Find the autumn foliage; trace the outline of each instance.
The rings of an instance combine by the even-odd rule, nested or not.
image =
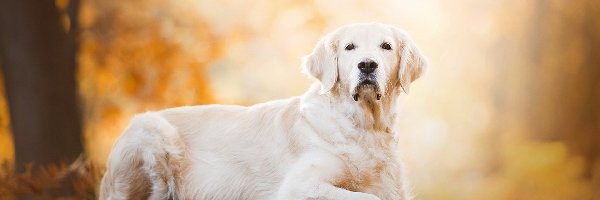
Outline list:
[[[31,198],[38,199],[97,199],[97,186],[100,182],[102,173],[101,169],[83,157],[70,164],[63,163],[56,165],[52,165],[37,169],[33,169],[30,165],[26,166],[25,172],[19,173],[10,173],[13,166],[5,162],[0,167],[0,195],[1,199]]]

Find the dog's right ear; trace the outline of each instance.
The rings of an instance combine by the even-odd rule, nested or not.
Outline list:
[[[307,74],[319,80],[321,84],[321,88],[320,93],[323,94],[329,92],[334,86],[338,79],[337,48],[337,43],[334,38],[334,34],[330,33],[319,41],[316,46],[313,50],[312,53],[304,57],[303,58],[302,71]]]

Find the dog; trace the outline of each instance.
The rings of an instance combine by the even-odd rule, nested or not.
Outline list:
[[[412,197],[397,151],[396,133],[392,127],[396,118],[397,99],[402,92],[408,94],[411,83],[423,74],[427,66],[426,59],[405,32],[393,26],[379,23],[360,23],[341,27],[322,38],[312,52],[303,58],[303,72],[318,80],[301,96],[261,103],[250,107],[217,105],[191,106],[172,108],[156,112],[149,112],[137,115],[115,143],[107,162],[107,169],[101,184],[100,199],[281,199],[327,199],[332,200],[375,199],[411,199]]]

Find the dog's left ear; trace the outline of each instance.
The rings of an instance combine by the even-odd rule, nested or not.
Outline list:
[[[399,63],[398,78],[400,86],[405,93],[408,94],[410,89],[410,84],[415,80],[422,76],[422,74],[426,71],[428,64],[426,59],[421,53],[407,33],[399,29],[394,27],[393,30],[397,39],[398,43]]]
[[[304,57],[302,67],[303,72],[319,80],[321,84],[321,94],[329,92],[334,86],[337,81],[338,77],[337,54],[337,44],[334,33],[330,33],[321,39],[313,50],[312,53]]]

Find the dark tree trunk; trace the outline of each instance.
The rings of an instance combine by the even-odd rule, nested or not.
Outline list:
[[[34,162],[36,166],[57,163],[61,161],[71,162],[83,152],[81,134],[81,116],[79,108],[76,83],[76,55],[75,28],[65,29],[61,12],[56,6],[54,0],[0,0],[0,60],[5,76],[5,82],[15,148],[17,169],[21,171],[24,164]],[[78,2],[74,0],[69,0],[70,6],[65,11],[70,14],[71,25],[78,25],[75,19]]]

